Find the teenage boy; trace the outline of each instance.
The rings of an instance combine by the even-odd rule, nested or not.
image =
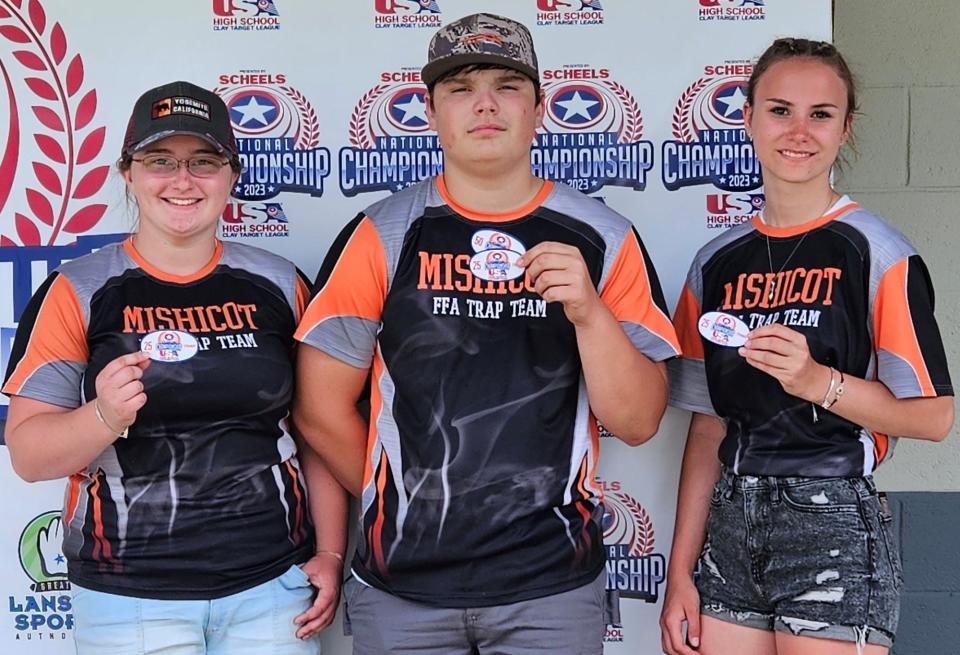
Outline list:
[[[603,204],[569,188],[533,176],[529,152],[544,112],[537,60],[529,30],[512,19],[477,13],[444,26],[432,39],[422,78],[428,89],[426,113],[444,152],[444,173],[375,203],[351,222],[334,243],[318,275],[314,296],[297,333],[300,347],[295,423],[346,488],[360,498],[359,545],[344,592],[356,653],[487,653],[602,653],[605,587],[601,492],[596,479],[599,422],[625,442],[638,445],[655,434],[667,400],[664,361],[680,352],[655,273],[632,224]],[[354,408],[369,376],[371,383],[369,424]]]

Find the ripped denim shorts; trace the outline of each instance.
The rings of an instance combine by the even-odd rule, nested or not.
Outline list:
[[[898,620],[902,572],[899,554],[886,501],[876,491],[872,478],[759,477],[734,474],[724,469],[712,495],[707,537],[700,560],[698,582],[703,615],[749,627],[804,636],[892,646]]]

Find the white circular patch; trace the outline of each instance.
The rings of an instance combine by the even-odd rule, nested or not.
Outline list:
[[[147,353],[152,360],[160,362],[177,363],[192,358],[198,351],[198,344],[196,338],[185,332],[173,330],[163,330],[147,334],[142,338],[140,347],[141,351]]]
[[[520,240],[513,236],[501,231],[488,229],[484,229],[476,232],[471,239],[471,245],[475,253],[477,253],[489,250],[510,250],[522,254],[527,250]]]
[[[706,339],[721,346],[738,347],[745,344],[749,329],[747,325],[737,317],[721,312],[706,312],[700,318],[698,322],[699,333]]]
[[[479,252],[471,258],[470,270],[474,276],[487,281],[504,281],[516,279],[524,275],[525,269],[516,265],[517,260],[521,257],[522,253],[510,250],[494,249]]]

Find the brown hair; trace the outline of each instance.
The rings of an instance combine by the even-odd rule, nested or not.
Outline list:
[[[803,38],[779,38],[772,43],[757,60],[747,85],[747,102],[753,107],[757,84],[765,72],[773,65],[781,61],[797,58],[806,58],[818,61],[832,68],[845,85],[847,92],[847,105],[845,119],[847,125],[854,114],[858,113],[857,94],[857,83],[846,61],[833,44],[823,41],[816,41]],[[848,146],[856,153],[853,132],[848,130]]]
[[[514,70],[499,64],[485,63],[480,64],[468,64],[453,69],[443,74],[427,86],[428,97],[431,109],[433,109],[433,93],[436,85],[458,75],[472,73],[476,71],[491,70]],[[542,88],[539,81],[530,77],[521,71],[515,71],[532,82],[534,87],[535,99],[535,106],[539,106],[542,100]]]

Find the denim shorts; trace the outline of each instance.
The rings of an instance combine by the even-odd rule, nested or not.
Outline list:
[[[818,478],[738,476],[724,469],[712,495],[707,537],[700,559],[698,582],[702,614],[749,627],[804,636],[892,646],[898,620],[902,572],[898,549],[885,499],[879,496],[871,478]]]
[[[304,640],[296,639],[293,618],[310,607],[314,590],[305,573],[297,566],[292,566],[279,577],[235,594],[211,600],[163,600],[133,597],[95,591],[72,585],[73,605],[75,620],[74,638],[78,655],[149,655],[153,653],[184,655],[318,655],[320,651],[319,636]]]

